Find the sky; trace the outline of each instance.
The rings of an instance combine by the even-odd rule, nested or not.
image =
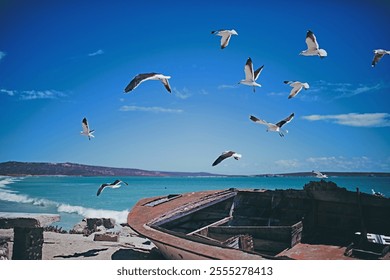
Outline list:
[[[324,1],[308,5],[306,1],[163,1],[90,1],[0,0],[0,161],[67,162],[95,165],[165,171],[205,172],[241,175],[312,171],[351,171],[390,172],[390,55],[384,56],[374,69],[371,65],[374,49],[390,49],[390,36],[385,35],[390,23],[390,1]],[[154,72],[171,76],[170,82],[172,93],[168,93],[160,81],[147,81],[126,95],[123,90],[136,74]],[[250,114],[274,124],[292,114],[296,116],[284,128],[289,131],[284,138],[249,120]],[[238,83],[244,76],[244,64],[250,56],[255,68],[265,65],[257,81],[263,87],[253,88]],[[326,58],[300,56],[300,52],[306,49],[305,39],[307,30],[314,32],[320,46],[329,53]],[[287,99],[291,87],[283,83],[286,79],[310,83],[310,89],[301,91],[295,98]],[[218,29],[235,29],[239,35],[233,36],[225,49],[220,49],[220,38],[210,33]],[[210,166],[220,153],[231,149],[242,155],[241,160],[227,159],[215,167]],[[88,119],[90,128],[95,130],[93,140],[79,134],[83,117]]]

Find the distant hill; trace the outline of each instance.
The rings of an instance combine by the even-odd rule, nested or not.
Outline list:
[[[118,168],[97,166],[85,165],[67,162],[65,163],[50,163],[28,162],[22,162],[10,161],[6,162],[0,163],[0,175],[13,176],[39,175],[42,176],[57,176],[61,175],[68,176],[155,176],[159,177],[174,176],[180,177],[189,176],[196,176],[200,177],[213,176],[222,176],[220,175],[202,172],[173,172],[155,171],[127,168]]]
[[[25,162],[10,161],[6,162],[0,163],[0,175],[13,176],[25,176],[29,175],[42,176],[58,176],[62,175],[67,176],[132,176],[175,177],[187,177],[191,176],[198,177],[206,177],[225,176],[234,177],[240,175],[231,175],[215,174],[204,172],[179,172],[157,171],[153,171],[129,168],[119,168],[87,165],[65,162],[67,163],[53,163]],[[390,177],[390,173],[366,172],[323,172],[330,177],[340,176],[356,176],[379,177]],[[313,177],[313,172],[298,172],[296,173],[268,174],[252,175],[256,177]]]
[[[328,172],[324,171],[323,174],[325,174],[329,177],[357,177],[355,176],[362,177],[390,177],[390,173],[382,172]],[[265,174],[257,175],[255,176],[264,177],[311,177],[316,176],[311,172],[294,172],[296,173],[291,173],[271,174]]]

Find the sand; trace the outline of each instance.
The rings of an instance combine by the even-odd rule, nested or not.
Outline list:
[[[96,232],[88,236],[84,236],[81,234],[75,234],[51,232],[44,232],[44,242],[42,250],[42,260],[78,260],[82,259],[87,260],[116,260],[114,259],[130,260],[163,259],[155,246],[147,239],[139,236],[128,227],[121,227],[118,232],[117,228],[115,234],[119,234],[118,242],[106,241],[94,241],[94,235],[105,233],[103,232]],[[13,237],[13,229],[9,230],[0,230],[0,237],[7,236],[12,240],[8,243],[10,259],[12,255]]]

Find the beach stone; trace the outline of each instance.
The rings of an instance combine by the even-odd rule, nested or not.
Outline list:
[[[118,234],[109,234],[105,233],[107,234],[95,234],[94,237],[94,241],[103,241],[118,242],[118,238],[119,238]]]
[[[82,221],[74,225],[71,231],[71,233],[76,234],[83,234],[87,229],[87,223],[85,219],[82,220]]]
[[[93,232],[97,231],[97,228],[100,226],[105,226],[103,227],[107,229],[114,228],[115,226],[115,220],[111,218],[87,218],[86,221],[88,230],[92,231]]]
[[[43,228],[28,228],[14,227],[14,240],[12,260],[38,260],[42,259],[42,250],[44,239],[43,232]]]
[[[9,260],[9,248],[8,243],[10,240],[10,238],[8,237],[0,237],[0,260]]]

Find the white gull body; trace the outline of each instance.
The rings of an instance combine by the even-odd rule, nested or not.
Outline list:
[[[121,183],[123,183],[127,185],[129,184],[120,180],[116,180],[112,183],[105,183],[100,186],[97,192],[97,196],[99,196],[104,189],[108,187],[111,188],[119,188],[121,187]]]
[[[372,67],[375,67],[378,62],[380,61],[383,56],[387,54],[388,55],[390,55],[390,51],[385,50],[381,49],[377,49],[373,51],[374,53],[374,57],[372,61]]]
[[[318,178],[325,179],[329,177],[327,175],[322,173],[318,171],[314,171],[314,169],[312,172],[317,175],[315,176]]]
[[[231,30],[220,30],[212,31],[211,34],[214,34],[218,36],[221,36],[221,49],[224,49],[228,45],[232,35],[238,35],[238,33],[233,29]]]
[[[230,157],[232,157],[237,160],[239,160],[242,156],[242,155],[237,153],[233,151],[225,151],[213,162],[212,166],[216,166],[217,165],[224,160]]]
[[[288,117],[281,121],[275,124],[267,122],[268,121],[263,120],[251,115],[250,118],[253,122],[267,126],[267,131],[278,132],[281,137],[284,137],[284,133],[285,134],[289,132],[286,130],[281,130],[282,126],[290,122],[294,117],[294,113],[293,113],[288,116]]]
[[[294,97],[303,89],[307,90],[309,88],[309,84],[305,82],[306,83],[304,83],[297,81],[284,81],[284,83],[290,85],[292,87],[293,87],[288,97],[288,99],[290,99]]]
[[[89,127],[88,122],[86,118],[83,118],[82,123],[82,128],[83,130],[81,131],[81,135],[87,136],[89,139],[90,141],[92,136],[93,139],[94,137],[93,133],[94,131],[95,130],[90,130]]]
[[[249,57],[246,62],[244,69],[245,75],[245,79],[240,81],[239,84],[241,84],[249,86],[253,86],[253,90],[255,93],[255,87],[261,87],[261,84],[257,83],[256,81],[260,75],[264,67],[264,65],[259,68],[255,71],[254,72],[253,65],[251,58]]]
[[[302,51],[300,54],[300,55],[307,56],[318,56],[321,58],[325,57],[327,56],[327,52],[323,49],[320,49],[316,37],[312,31],[308,30],[306,35],[306,39],[305,39],[307,46],[307,50]]]

